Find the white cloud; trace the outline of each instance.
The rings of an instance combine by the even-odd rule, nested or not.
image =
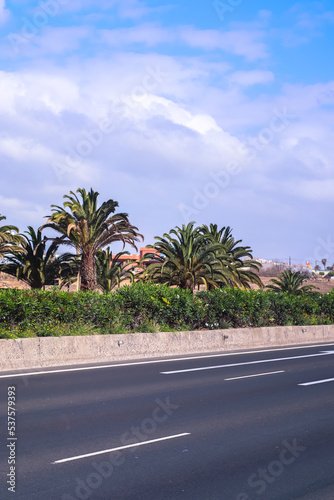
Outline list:
[[[16,115],[20,120],[20,116],[27,114],[30,115],[30,112],[43,111],[48,110],[53,113],[57,114],[64,110],[78,109],[74,107],[80,102],[80,91],[74,82],[56,73],[47,74],[39,71],[34,72],[30,70],[29,72],[13,73],[0,72],[0,102],[1,108],[7,115]]]
[[[223,32],[216,30],[200,30],[189,27],[181,28],[180,36],[190,47],[201,48],[207,50],[219,49],[223,51],[246,57],[248,60],[252,61],[268,57],[268,51],[263,39],[265,36],[265,32],[260,30],[234,30]]]
[[[160,43],[173,41],[174,36],[172,32],[162,28],[157,25],[152,23],[148,23],[134,27],[110,30],[102,30],[99,32],[101,41],[113,46],[120,46],[136,44],[143,44],[150,47],[154,46]]]
[[[61,9],[68,12],[84,12],[92,9],[96,12],[101,12],[105,15],[109,11],[116,8],[120,17],[124,19],[130,19],[137,20],[159,9],[156,8],[151,8],[146,5],[146,3],[140,0],[70,0],[63,4]]]
[[[308,30],[313,30],[316,28],[320,27],[325,23],[329,22],[330,24],[334,23],[334,11],[326,11],[320,12],[316,14],[313,12],[307,12],[305,11],[300,13],[297,17],[297,27]]]
[[[229,76],[229,80],[233,83],[246,87],[258,84],[265,84],[270,83],[274,81],[274,75],[271,71],[255,70],[250,71],[238,71],[233,73]]]
[[[189,47],[202,49],[208,51],[217,50],[242,56],[251,61],[268,57],[268,50],[266,45],[263,40],[266,35],[265,31],[258,29],[244,29],[225,31],[225,32],[213,29],[207,30],[200,30],[190,26],[180,26],[176,28],[165,28],[155,23],[139,24],[134,27],[100,31],[100,39],[112,46],[130,46],[134,44],[140,44],[150,47],[163,43],[184,44]]]
[[[138,102],[139,107],[137,109],[132,115],[142,116],[142,110],[146,111],[145,118],[148,119],[154,116],[162,116],[173,123],[179,125],[181,125],[195,131],[202,135],[206,135],[209,131],[215,131],[222,132],[222,129],[217,124],[213,118],[207,115],[195,115],[170,100],[153,95],[146,95],[144,99]]]
[[[20,137],[16,138],[6,137],[0,137],[0,149],[1,153],[18,162],[22,162],[23,163],[27,161],[32,162],[45,163],[49,162],[53,156],[52,152],[51,152],[41,144],[36,143],[32,138],[24,138]]]
[[[271,84],[274,80],[265,31],[258,24],[248,29],[244,26],[226,31],[198,29],[190,26],[168,28],[158,23],[151,22],[128,28],[94,30],[85,26],[62,28],[46,27],[24,47],[9,71],[0,72],[0,160],[3,165],[1,211],[16,218],[19,225],[42,223],[51,203],[62,204],[62,195],[79,187],[92,187],[101,192],[101,199],[115,198],[149,239],[183,221],[179,208],[180,203],[191,205],[195,190],[202,191],[212,180],[211,173],[224,172],[231,161],[237,162],[241,170],[196,216],[196,220],[237,226],[246,245],[252,243],[246,236],[257,239],[249,222],[254,216],[262,232],[261,221],[272,218],[279,223],[283,235],[288,221],[299,209],[308,220],[312,215],[312,201],[332,203],[333,114],[334,84],[270,86],[270,92],[256,93],[255,84]],[[293,116],[285,128],[274,132],[267,144],[262,142],[253,159],[240,155],[240,145],[256,138],[271,125],[275,109]],[[110,119],[114,126],[113,132],[103,135],[101,140],[93,134],[103,119]],[[129,15],[137,15],[134,9],[141,3],[123,3]],[[62,176],[58,177],[54,167],[55,161],[66,166]],[[108,9],[112,3],[99,1],[99,9]],[[151,48],[165,43],[163,55]],[[81,155],[83,140],[91,152]],[[89,44],[89,56],[80,48]],[[73,0],[72,8],[81,9]],[[92,3],[87,1],[83,9]]]
[[[38,203],[30,201],[29,200],[15,197],[8,197],[0,194],[0,199],[1,215],[7,216],[5,223],[18,226],[20,231],[22,232],[26,230],[27,225],[31,225],[37,228],[43,223],[43,217],[46,215],[42,205]],[[22,222],[23,218],[25,223],[23,226]]]
[[[0,0],[0,25],[2,25],[6,23],[10,16],[10,11],[6,8],[5,1],[6,0]]]
[[[295,185],[295,193],[304,198],[311,201],[326,202],[333,203],[334,199],[334,179],[328,179],[324,180],[311,180],[313,181],[305,180],[299,184]]]
[[[252,85],[263,84],[269,83],[273,82],[275,78],[273,73],[271,71],[253,70],[251,71],[237,71],[231,74],[229,77],[230,82],[235,83],[244,87],[248,87]]]
[[[82,42],[87,39],[90,33],[90,28],[86,27],[52,27],[48,26],[39,30],[30,38],[25,38],[20,32],[10,34],[6,40],[7,50],[10,45],[11,51],[10,56],[15,55],[16,58],[20,56],[36,59],[45,56],[49,58],[52,56],[58,56],[75,51],[80,48]]]
[[[285,45],[294,47],[299,45],[308,44],[316,37],[323,36],[323,31],[326,26],[334,23],[334,11],[325,11],[323,2],[318,2],[308,3],[298,2],[291,7],[288,12],[292,26],[277,31],[277,35],[282,38]],[[307,10],[311,5],[313,5],[311,9]]]
[[[149,8],[143,1],[137,0],[119,0],[119,12],[121,17],[127,19],[137,19],[142,17],[150,13],[156,9]]]

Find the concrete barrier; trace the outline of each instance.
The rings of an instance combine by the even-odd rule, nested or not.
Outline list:
[[[199,353],[220,352],[236,350],[329,342],[334,342],[334,325],[325,325],[321,326],[295,326],[231,329],[206,331],[140,333],[121,335],[105,335],[37,338],[8,340],[0,340],[1,357],[0,362],[0,371],[8,371],[35,368],[83,364],[175,355],[183,355]]]

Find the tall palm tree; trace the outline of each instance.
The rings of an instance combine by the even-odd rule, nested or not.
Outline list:
[[[293,272],[290,270],[286,270],[279,276],[270,280],[273,283],[269,285],[268,284],[267,289],[277,292],[286,292],[292,295],[301,295],[305,293],[310,292],[317,288],[312,285],[303,285],[307,278],[299,271]]]
[[[126,213],[114,213],[119,203],[111,199],[97,206],[97,200],[99,193],[92,189],[88,192],[84,189],[79,189],[75,192],[80,194],[81,199],[72,191],[64,197],[63,207],[51,205],[53,213],[43,227],[53,229],[61,235],[58,241],[64,244],[74,247],[81,256],[80,274],[81,290],[97,290],[97,282],[96,256],[99,250],[114,242],[123,242],[123,249],[126,243],[136,248],[135,243],[144,237],[136,231],[139,229],[131,224]]]
[[[120,252],[113,256],[108,246],[107,251],[101,250],[97,253],[96,261],[97,269],[97,282],[99,287],[105,292],[109,292],[117,286],[120,286],[120,283],[126,280],[133,282],[134,276],[131,270],[132,266],[123,266],[123,263],[119,261],[119,257],[123,255],[129,255],[129,252]]]
[[[232,230],[229,226],[220,228],[219,230],[217,224],[210,224],[210,226],[205,225],[201,226],[200,231],[204,236],[204,240],[206,244],[217,243],[221,244],[221,250],[218,250],[229,256],[234,269],[234,277],[230,279],[233,286],[242,286],[246,288],[250,288],[250,283],[254,283],[262,288],[263,286],[262,282],[258,274],[261,264],[253,259],[251,247],[247,246],[241,246],[242,240],[235,240],[232,234]]]
[[[33,289],[40,289],[53,284],[54,280],[58,279],[64,283],[68,283],[75,274],[78,266],[74,255],[67,253],[57,256],[58,245],[54,242],[46,249],[47,241],[44,237],[43,239],[41,230],[36,231],[29,225],[28,230],[24,232],[28,235],[23,235],[24,241],[19,249],[14,249],[11,254],[6,254],[6,262],[0,265],[0,271],[15,277],[20,280],[26,283]]]
[[[0,259],[8,253],[15,251],[24,251],[20,245],[24,242],[24,238],[18,233],[19,231],[17,227],[12,225],[5,225],[0,227]],[[6,217],[0,215],[0,221],[5,220]]]
[[[222,252],[218,253],[221,248],[221,244],[213,243],[208,245],[204,244],[204,236],[199,232],[199,228],[194,228],[194,223],[190,222],[187,226],[177,227],[161,237],[154,237],[158,241],[152,246],[158,253],[146,254],[142,261],[142,265],[150,261],[154,260],[146,269],[143,274],[143,279],[171,285],[176,285],[181,288],[193,290],[196,285],[204,284],[206,289],[210,287],[218,287],[221,282],[228,284],[228,280],[232,277],[233,271],[229,257]]]

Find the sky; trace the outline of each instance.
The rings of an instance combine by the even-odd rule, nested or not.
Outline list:
[[[198,225],[212,223],[233,228],[233,236],[252,248],[254,257],[286,261],[291,256],[293,264],[325,260],[330,264],[334,262],[334,225],[333,216],[334,186],[334,55],[334,6],[330,0],[308,2],[249,0],[173,0],[167,1],[143,0],[0,0],[0,213],[23,232],[29,225],[38,228],[51,213],[51,204],[62,205],[64,195],[79,188],[94,189],[100,193],[99,202],[112,198],[146,237],[143,245],[155,243],[153,238],[191,221]]]

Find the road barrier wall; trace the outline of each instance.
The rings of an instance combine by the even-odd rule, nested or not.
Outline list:
[[[100,362],[106,362],[176,355],[185,355],[199,353],[216,353],[237,350],[330,342],[334,342],[334,325],[323,325],[319,326],[296,326],[249,328],[179,332],[140,333],[117,335],[104,335],[34,338],[9,340],[0,340],[0,371],[6,371],[36,368],[85,364]]]

